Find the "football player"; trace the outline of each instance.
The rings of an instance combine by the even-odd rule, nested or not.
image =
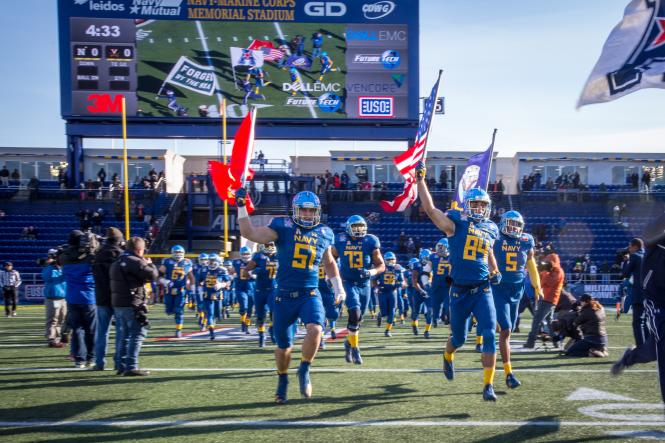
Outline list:
[[[164,299],[166,315],[174,315],[176,327],[175,338],[181,338],[184,321],[185,291],[191,290],[195,285],[195,280],[193,272],[193,266],[190,260],[185,257],[185,250],[181,245],[176,245],[171,248],[171,253],[172,257],[165,259],[159,269],[160,274],[165,276],[165,280],[164,285],[166,293]]]
[[[320,263],[318,270],[318,275],[319,281],[318,288],[322,298],[322,302],[325,310],[325,315],[328,325],[331,339],[335,340],[337,338],[336,331],[336,322],[339,316],[342,305],[335,303],[335,295],[330,281],[327,277],[325,271],[325,266]],[[325,329],[324,327],[319,347],[321,349],[325,349]]]
[[[431,294],[432,318],[435,328],[439,320],[442,320],[444,324],[449,324],[449,311],[450,273],[452,268],[449,258],[449,244],[447,238],[442,238],[437,243],[435,247],[435,253],[430,256],[430,261],[432,265],[433,279],[432,277]]]
[[[223,289],[230,285],[230,277],[227,270],[221,266],[221,258],[216,254],[209,255],[209,265],[202,275],[204,290],[203,303],[205,307],[204,309],[207,327],[210,335],[210,340],[215,340],[215,306],[219,300],[223,300]]]
[[[266,81],[266,75],[264,70],[260,67],[254,66],[249,71],[247,75],[246,81],[249,81],[253,76],[255,84],[254,90],[255,98],[264,98],[261,94],[261,89],[270,84],[272,82]]]
[[[347,294],[346,303],[348,314],[347,328],[349,333],[345,342],[345,358],[348,363],[362,364],[362,359],[359,348],[359,328],[368,305],[371,291],[370,279],[385,270],[385,265],[380,250],[380,243],[377,237],[367,233],[367,224],[363,217],[356,215],[352,215],[346,221],[346,233],[338,236],[332,248],[332,253],[335,259],[340,258],[340,271],[344,284],[345,293]]]
[[[276,255],[277,251],[274,242],[258,245],[258,250],[249,262],[246,268],[247,271],[253,271],[256,275],[256,288],[254,300],[257,329],[259,338],[259,347],[265,347],[265,328],[266,306],[268,307],[270,312],[272,313],[274,301],[274,294],[276,287],[277,264],[276,259]]]
[[[274,217],[268,226],[254,227],[251,222],[245,204],[247,192],[243,187],[236,191],[236,200],[238,204],[238,220],[241,236],[260,244],[275,242],[277,247],[278,277],[278,290],[275,296],[274,319],[273,329],[277,343],[275,354],[278,377],[278,384],[275,398],[278,405],[287,402],[288,373],[294,337],[293,327],[299,318],[305,323],[306,333],[302,347],[302,359],[298,371],[298,375],[301,395],[307,398],[312,396],[312,386],[310,376],[310,366],[317,352],[324,322],[324,311],[321,297],[318,291],[318,266],[323,261],[326,273],[332,284],[337,304],[341,303],[346,296],[336,263],[331,253],[331,246],[334,240],[334,234],[330,228],[320,223],[321,205],[317,195],[308,191],[299,192],[293,199],[291,217]]]
[[[323,42],[323,37],[321,33],[319,32],[314,32],[311,37],[312,41],[312,59],[315,59],[321,55],[322,48]]]
[[[494,253],[498,268],[502,274],[501,282],[492,288],[493,296],[497,319],[500,331],[499,338],[499,346],[507,385],[511,390],[519,387],[521,383],[512,372],[512,365],[510,359],[510,339],[511,331],[515,328],[520,300],[523,296],[526,271],[528,267],[528,273],[535,291],[535,299],[539,299],[542,293],[539,275],[534,256],[534,240],[532,236],[523,232],[524,226],[524,220],[519,212],[511,210],[503,214],[500,223],[500,233],[494,245]]]
[[[291,95],[296,97],[297,91],[302,91],[302,86],[303,84],[302,79],[296,67],[291,67],[289,70],[290,79],[292,88]]]
[[[387,317],[386,327],[384,334],[387,338],[392,336],[391,330],[394,324],[397,301],[397,289],[404,284],[402,272],[397,266],[397,262],[395,254],[389,251],[383,256],[386,264],[384,272],[378,274],[376,278],[377,286],[379,289],[379,302],[380,310],[377,324],[380,325],[382,317]]]
[[[320,76],[318,81],[323,83],[324,76],[329,72],[333,72],[337,71],[337,68],[333,68],[333,62],[332,60],[325,51],[321,53],[319,58],[321,63]]]
[[[204,292],[205,292],[203,275],[207,270],[209,263],[209,256],[205,253],[201,253],[193,267],[193,272],[197,283],[195,293],[195,297],[197,312],[197,319],[202,330],[205,330],[205,313],[203,299]]]
[[[239,305],[239,310],[241,326],[241,331],[250,334],[249,327],[251,324],[251,315],[254,304],[255,286],[255,276],[247,268],[252,256],[251,250],[246,246],[242,246],[239,252],[241,258],[233,260],[232,265],[232,274],[235,279],[235,288],[236,298]]]
[[[450,312],[451,334],[446,345],[443,362],[445,377],[449,380],[454,379],[454,366],[453,361],[455,351],[465,343],[468,331],[469,320],[472,313],[476,318],[484,339],[482,358],[484,387],[483,392],[483,399],[487,401],[496,401],[493,384],[496,360],[496,313],[492,296],[492,286],[501,282],[501,274],[498,270],[492,247],[498,235],[498,227],[489,220],[491,201],[487,192],[479,188],[471,188],[464,194],[463,211],[452,210],[445,213],[435,207],[425,180],[426,169],[423,163],[419,162],[415,170],[419,194],[422,205],[432,222],[445,233],[449,240],[450,261],[452,265],[452,282],[450,296]]]
[[[419,254],[419,258],[411,262],[412,296],[411,300],[412,304],[411,322],[413,334],[419,335],[418,324],[418,318],[420,313],[424,311],[426,322],[424,337],[430,339],[430,332],[432,324],[431,305],[431,298],[429,293],[431,285],[432,265],[429,259],[432,254],[429,249],[422,249]]]

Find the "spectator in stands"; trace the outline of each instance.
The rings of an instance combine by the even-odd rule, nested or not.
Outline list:
[[[14,169],[14,170],[11,174],[11,179],[16,181],[20,180],[21,177],[19,172],[18,169]]]
[[[114,204],[114,211],[115,219],[118,221],[122,220],[124,213],[123,205],[122,204],[120,200],[116,200]]]
[[[62,342],[65,336],[63,333],[67,311],[67,307],[65,298],[66,292],[66,284],[64,275],[57,259],[58,250],[54,249],[49,249],[47,258],[43,264],[44,266],[41,274],[44,285],[43,294],[45,299],[46,319],[46,336],[48,343],[48,347],[55,348],[62,348],[66,345]]]
[[[651,181],[651,176],[648,170],[645,170],[643,174],[641,179],[643,187],[645,192],[649,192],[650,191]]]
[[[633,188],[638,189],[639,181],[639,177],[637,173],[633,173],[631,176],[631,183]]]
[[[119,182],[119,178],[118,173],[114,173],[111,178],[111,182]]]
[[[645,321],[645,315],[643,302],[644,298],[642,286],[642,270],[645,250],[643,240],[639,238],[632,238],[629,244],[628,249],[630,255],[627,263],[622,272],[622,279],[627,280],[632,279],[632,303],[633,317],[632,321],[633,333],[636,346],[643,345],[648,336],[648,332]]]
[[[98,208],[98,210],[93,213],[91,217],[92,229],[95,234],[101,235],[102,231],[102,227],[105,217],[105,213],[103,208]]]
[[[69,325],[72,330],[72,352],[75,358],[75,367],[80,369],[93,364],[95,356],[94,351],[97,324],[94,275],[91,269],[98,246],[97,238],[91,233],[75,230],[70,233],[68,240],[68,248],[60,255],[59,260],[62,266],[67,286],[66,291],[66,297],[68,308],[68,319]]]
[[[88,209],[82,209],[77,212],[77,217],[80,223],[80,230],[84,232],[90,230],[92,226],[92,212]]]
[[[316,193],[321,195],[324,191],[325,187],[325,181],[324,177],[322,175],[318,176],[317,176],[315,180],[316,184]]]
[[[19,272],[13,268],[13,264],[10,262],[5,262],[3,271],[0,271],[0,285],[2,288],[5,307],[5,312],[7,317],[16,317],[17,304],[18,300],[18,289],[22,282]]]
[[[93,187],[95,191],[95,197],[98,201],[103,199],[103,181],[102,181],[98,179],[93,183]]]
[[[95,348],[95,370],[104,371],[106,364],[105,354],[106,356],[111,320],[113,315],[113,311],[111,299],[111,292],[110,269],[112,264],[124,251],[124,239],[123,234],[118,228],[110,227],[106,233],[106,240],[95,257],[92,266],[95,285],[96,297],[97,330]],[[119,366],[117,360],[117,354],[118,344],[116,341],[116,351],[114,359],[116,370]],[[116,338],[118,335],[118,330],[116,325]]]
[[[98,171],[97,176],[100,182],[105,182],[106,180],[107,175],[104,168],[103,167]]]
[[[447,172],[444,167],[442,169],[439,178],[439,182],[442,189],[447,190],[448,188],[448,177]]]
[[[66,179],[66,172],[65,168],[60,167],[58,170],[58,180],[60,189],[66,189],[66,184],[67,186]]]
[[[613,219],[614,223],[619,224],[621,223],[620,218],[621,213],[621,209],[619,205],[615,205],[613,208]]]
[[[340,176],[341,188],[342,190],[346,190],[349,189],[350,178],[346,172],[344,170]]]
[[[80,188],[79,195],[81,201],[82,201],[86,200],[85,183],[81,182],[79,185],[79,190]]]
[[[415,243],[412,237],[409,237],[406,243],[406,252],[409,254],[414,254],[416,251]]]
[[[566,355],[570,356],[585,357],[608,357],[607,346],[608,341],[605,323],[605,311],[602,305],[589,294],[584,293],[580,298],[581,308],[573,323],[575,327],[579,328],[582,336],[581,340],[577,340],[566,350]]]
[[[37,229],[33,226],[29,226],[24,228],[23,229],[20,236],[21,239],[32,240],[36,240],[38,236],[39,233]]]
[[[398,239],[398,252],[401,253],[406,253],[407,251],[407,237],[405,233],[405,231],[401,231],[401,232]]]
[[[34,175],[29,181],[27,185],[27,189],[29,190],[29,201],[32,201],[36,199],[38,194],[39,188],[39,181],[36,176],[35,178]]]
[[[333,177],[333,186],[335,190],[339,190],[341,186],[341,179],[339,175],[339,173],[335,173]]]
[[[543,293],[543,299],[539,301],[534,315],[531,329],[526,342],[523,346],[525,348],[534,348],[536,338],[544,321],[547,325],[547,331],[551,333],[551,323],[554,306],[556,306],[559,300],[565,277],[565,273],[560,265],[560,260],[558,255],[554,253],[550,253],[545,259],[545,264],[544,269],[540,272],[540,276]]]
[[[142,221],[144,220],[145,216],[145,209],[143,204],[141,203],[139,203],[136,207],[136,212],[135,210],[136,218],[137,220]]]
[[[540,171],[536,171],[533,175],[533,188],[540,191],[542,179],[542,175]]]
[[[205,179],[201,179],[200,181],[199,179],[199,188],[201,193],[207,192],[205,191],[206,185],[206,181]]]
[[[110,276],[113,308],[121,332],[118,338],[117,373],[126,376],[145,376],[150,374],[139,369],[138,357],[142,343],[147,335],[147,327],[149,323],[147,316],[147,300],[144,287],[146,283],[156,280],[159,274],[156,267],[149,258],[144,258],[145,246],[144,240],[138,237],[132,237],[127,244],[127,251],[111,267]]]
[[[6,165],[4,165],[2,169],[1,171],[0,169],[0,178],[2,185],[2,186],[7,187],[9,186],[9,181],[10,173]]]

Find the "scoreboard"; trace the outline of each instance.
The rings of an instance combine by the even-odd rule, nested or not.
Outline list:
[[[366,121],[368,125],[384,122],[412,122],[418,120],[419,70],[418,0],[357,0],[335,1],[287,0],[59,0],[61,75],[61,111],[64,119],[108,120],[120,115],[122,97],[126,99],[128,117],[146,121],[171,121],[175,119],[210,119],[219,117],[222,97],[227,100],[229,118],[242,118],[252,106],[258,107],[262,122],[347,120]]]

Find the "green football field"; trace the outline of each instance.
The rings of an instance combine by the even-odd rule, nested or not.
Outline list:
[[[198,117],[198,107],[202,105],[213,106],[218,109],[221,98],[226,97],[230,117],[242,117],[247,111],[247,106],[243,104],[244,90],[234,82],[243,80],[244,75],[238,71],[235,80],[231,63],[229,47],[245,48],[255,39],[272,41],[277,47],[282,39],[289,41],[297,34],[305,35],[305,55],[311,55],[311,35],[318,30],[324,37],[323,49],[332,59],[338,71],[327,73],[322,84],[338,83],[340,90],[335,94],[343,96],[345,85],[344,56],[346,45],[344,35],[346,24],[300,24],[267,22],[263,23],[245,23],[177,21],[150,21],[139,27],[138,56],[138,87],[139,107],[146,116],[175,116],[167,107],[166,98],[156,98],[162,83],[182,55],[203,66],[214,66],[221,92],[209,96],[173,85],[166,85],[176,93],[178,104],[189,109],[189,116]],[[265,62],[263,67],[270,83],[260,91],[265,98],[252,98],[247,104],[259,106],[259,118],[344,118],[343,109],[333,113],[323,113],[317,105],[285,106],[292,93],[283,90],[283,83],[290,83],[288,70],[278,68],[275,62]],[[320,62],[315,59],[310,70],[300,70],[303,83],[313,85],[319,78]],[[298,92],[296,98],[318,98],[323,92]]]
[[[281,406],[273,405],[275,382],[271,346],[258,350],[253,335],[250,342],[234,330],[238,316],[224,322],[222,335],[236,340],[208,341],[205,333],[199,338],[165,340],[173,331],[172,319],[165,317],[160,304],[151,313],[153,325],[140,357],[141,366],[152,371],[150,377],[122,377],[109,370],[101,372],[74,369],[64,350],[46,348],[43,336],[43,307],[21,307],[17,318],[0,318],[0,441],[12,442],[229,441],[318,441],[322,442],[375,441],[430,441],[485,442],[550,441],[562,442],[657,439],[665,439],[665,422],[654,364],[639,366],[616,378],[609,376],[609,367],[631,340],[630,316],[608,320],[611,358],[603,359],[560,357],[552,350],[514,352],[513,365],[524,386],[510,392],[504,385],[502,371],[497,371],[496,386],[499,399],[496,404],[481,401],[482,380],[479,358],[470,340],[455,359],[458,370],[454,382],[444,380],[441,369],[441,349],[448,330],[442,326],[433,330],[433,339],[412,336],[409,325],[397,325],[392,338],[383,338],[383,330],[368,319],[360,337],[365,364],[357,367],[344,362],[342,341],[329,342],[313,365],[314,398],[307,400],[300,398],[296,376],[291,376],[289,404]],[[186,332],[195,333],[193,314],[187,313]],[[525,324],[515,338],[516,348],[525,339]]]

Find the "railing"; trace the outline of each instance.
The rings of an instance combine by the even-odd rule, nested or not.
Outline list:
[[[178,218],[182,211],[186,202],[186,195],[184,192],[184,186],[183,186],[172,202],[162,223],[158,234],[150,246],[149,252],[156,253],[163,250],[164,246],[170,235],[173,228],[177,222]]]

